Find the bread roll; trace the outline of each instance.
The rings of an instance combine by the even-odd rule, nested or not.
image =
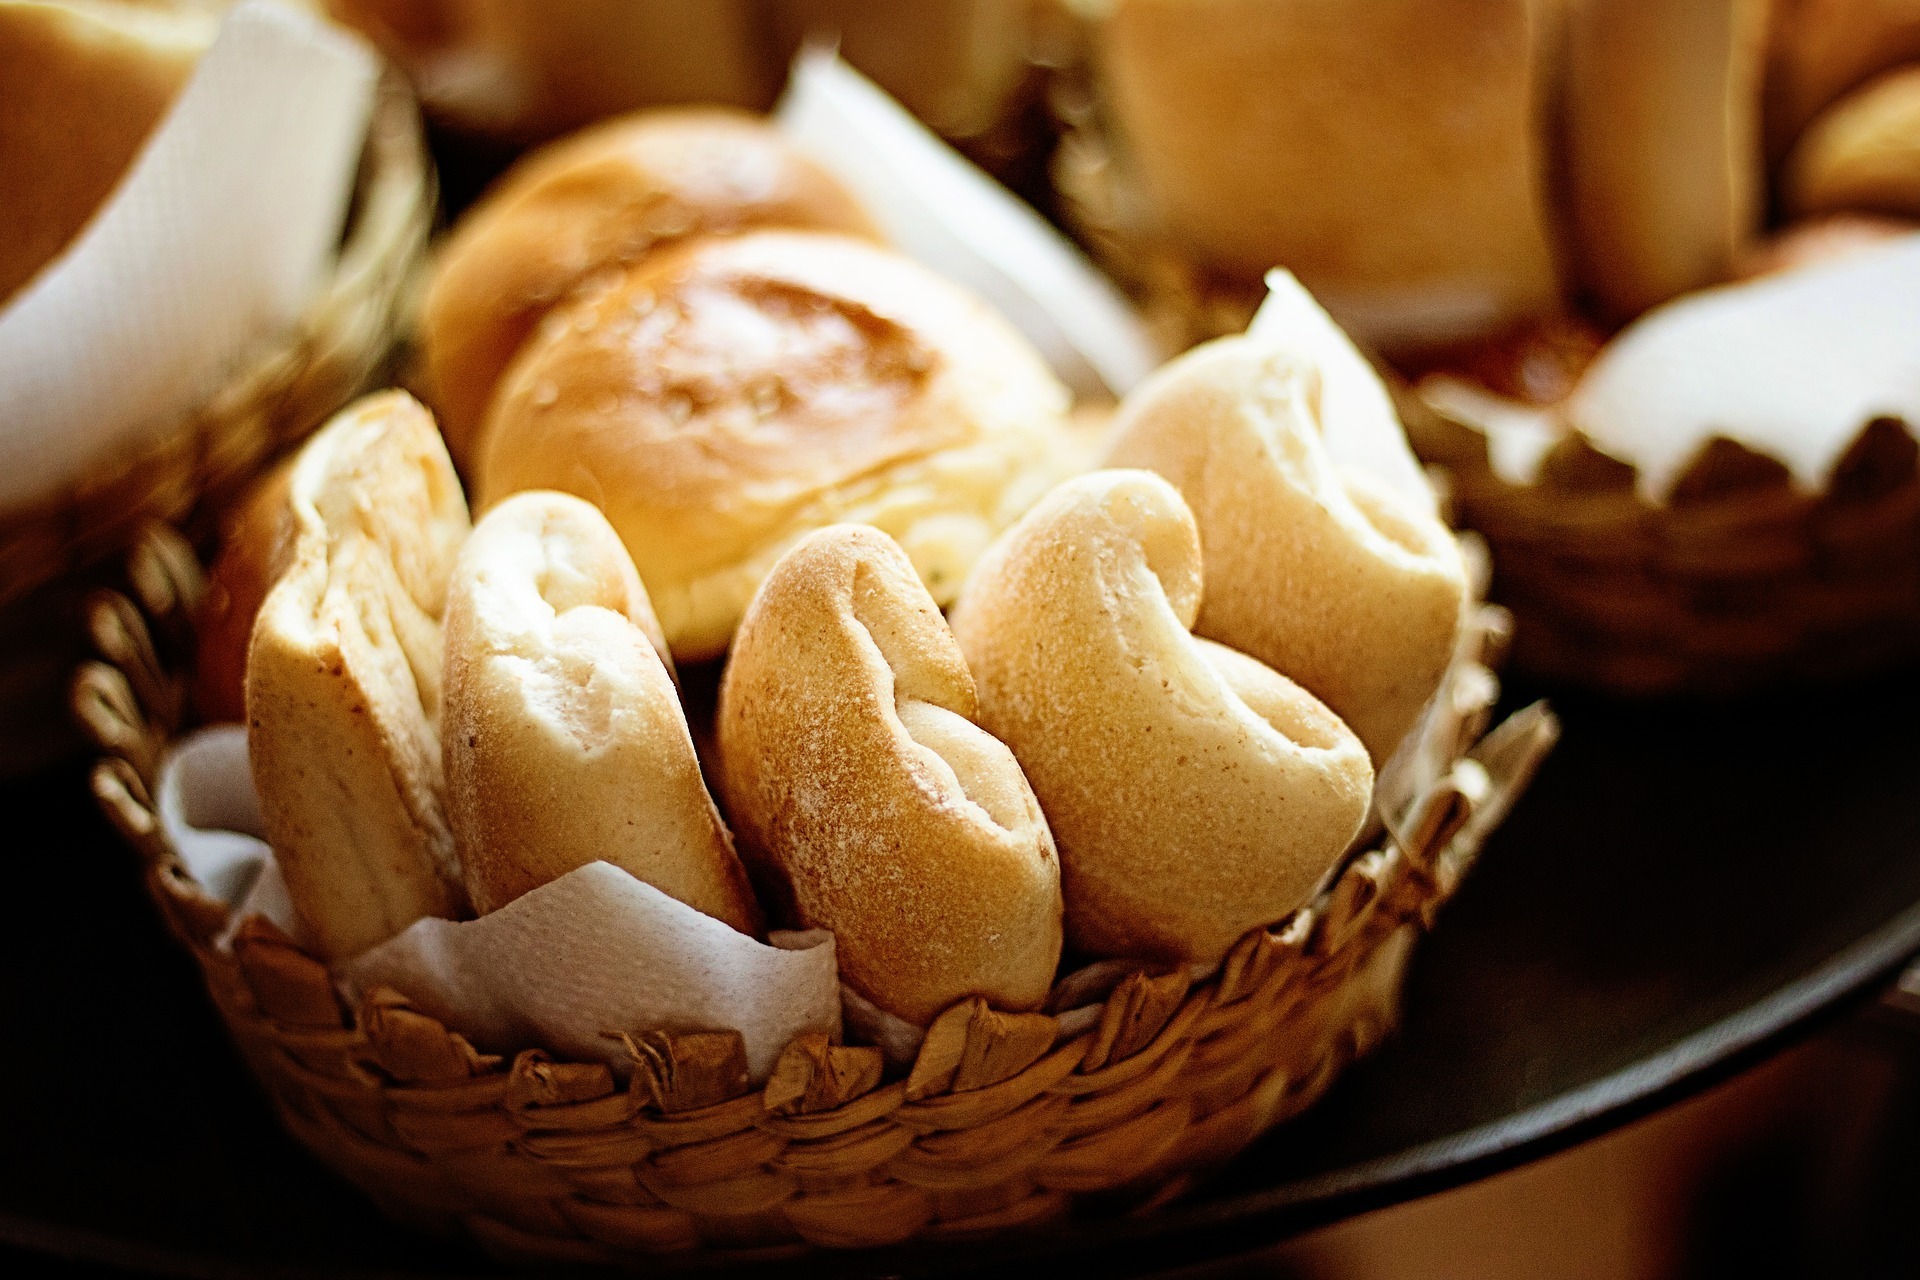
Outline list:
[[[705,787],[658,627],[642,586],[620,541],[598,510],[571,496],[535,491],[506,500],[479,522],[455,564],[446,617],[446,704],[443,740],[451,823],[467,890],[476,911],[482,915],[579,866],[603,859],[669,895],[746,933],[759,932],[758,910],[732,843]]]
[[[1913,0],[1773,0],[1766,79],[1766,134],[1769,160],[1781,159],[1813,119],[1837,99],[1879,73],[1920,58],[1920,5]]]
[[[1570,0],[1561,146],[1566,179],[1569,246],[1578,280],[1612,319],[1629,318],[1676,295],[1726,280],[1737,256],[1756,232],[1764,210],[1761,105],[1768,0]]]
[[[1801,216],[1846,211],[1872,212],[1909,218],[1920,217],[1920,63],[1888,73],[1837,102],[1814,121],[1791,153],[1784,175],[1783,202],[1792,214]]]
[[[457,917],[467,910],[445,813],[438,727],[441,706],[442,612],[455,555],[468,530],[467,508],[438,432],[426,410],[402,392],[367,397],[342,411],[300,451],[289,480],[295,532],[289,567],[267,595],[253,631],[246,674],[250,761],[266,829],[295,908],[321,955],[341,960],[382,942],[422,916]]]
[[[1349,329],[1382,346],[1483,334],[1551,305],[1558,292],[1549,227],[1540,87],[1548,34],[1543,0],[1483,0],[1466,13],[1455,0],[1268,0],[1115,0],[1097,30],[1096,53],[1116,164],[1124,175],[1121,205],[1145,203],[1145,220],[1180,253],[1216,273],[1252,283],[1275,264],[1291,269]]]
[[[950,602],[978,552],[1052,481],[1059,459],[1067,394],[1025,339],[971,295],[896,254],[843,236],[763,230],[734,238],[693,241],[648,262],[554,314],[515,364],[494,407],[478,478],[484,503],[530,487],[568,491],[601,505],[632,554],[677,660],[698,660],[722,653],[757,585],[783,551],[809,530],[839,521],[875,524],[900,541],[939,603]]]
[[[1012,753],[976,725],[973,683],[951,633],[901,548],[876,529],[842,525],[814,532],[781,558],[751,603],[722,680],[717,728],[725,797],[745,849],[761,860],[800,923],[834,931],[842,979],[879,1007],[922,1026],[957,1000],[978,994],[1002,1009],[1032,1009],[1049,991],[1061,950],[1061,874],[1046,821]]]
[[[0,0],[0,180],[0,303],[6,302],[77,236],[113,190],[215,36],[217,21],[209,14],[107,0]]]
[[[289,484],[293,462],[289,457],[256,481],[222,522],[219,553],[211,567],[194,626],[198,642],[193,696],[198,710],[204,720],[241,722],[245,719],[245,670],[253,623],[266,596],[292,559],[296,528]]]
[[[1107,464],[1153,470],[1172,482],[1192,508],[1205,558],[1208,587],[1195,631],[1260,659],[1322,699],[1365,741],[1375,765],[1383,764],[1416,720],[1449,665],[1467,594],[1465,569],[1456,540],[1440,522],[1360,470],[1336,468],[1321,441],[1318,374],[1278,344],[1242,335],[1210,342],[1169,363],[1125,398]]]
[[[953,629],[977,684],[981,725],[1011,748],[1040,800],[1060,850],[1070,944],[1088,954],[1203,963],[1217,962],[1248,929],[1278,921],[1305,902],[1357,835],[1369,811],[1372,777],[1366,751],[1350,729],[1306,691],[1253,659],[1189,634],[1203,595],[1201,546],[1192,515],[1167,481],[1140,471],[1100,471],[1063,483],[1002,537],[983,559],[953,615]]]
[[[324,0],[332,17],[367,34],[413,81],[429,114],[456,130],[522,146],[618,113],[675,103],[718,103],[759,110],[770,106],[785,66],[767,54],[760,0],[396,0]]]
[[[457,226],[440,258],[423,306],[421,338],[431,397],[454,456],[464,467],[500,376],[545,313],[595,273],[630,265],[667,243],[693,235],[734,232],[757,226],[782,226],[877,234],[852,195],[763,121],[737,111],[698,108],[643,113],[606,122],[534,154],[510,172]]]

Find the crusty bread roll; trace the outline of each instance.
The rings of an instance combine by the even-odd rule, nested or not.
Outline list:
[[[1629,318],[1676,295],[1726,280],[1740,251],[1755,233],[1764,210],[1761,109],[1768,0],[1567,0],[1568,26],[1561,146],[1565,176],[1569,248],[1577,281],[1612,319]]]
[[[1466,14],[1455,0],[1289,0],[1114,0],[1096,30],[1096,54],[1124,204],[1144,204],[1146,221],[1184,255],[1215,273],[1251,282],[1276,264],[1291,269],[1347,327],[1376,345],[1466,338],[1548,307],[1558,293],[1549,225],[1539,86],[1548,37],[1542,0],[1484,0]]]
[[[1205,963],[1216,961],[1249,929],[1279,920],[1304,903],[1361,830],[1370,804],[1372,773],[1364,746],[1338,718],[1303,689],[1251,658],[1189,634],[1203,595],[1199,533],[1180,495],[1163,479],[1141,471],[1099,471],[1060,485],[997,542],[980,563],[951,621],[978,688],[980,724],[1012,749],[1046,812],[1061,854],[1068,940],[1087,954]]]
[[[722,681],[717,727],[724,793],[745,850],[760,862],[800,923],[834,931],[842,980],[882,1009],[922,1026],[959,999],[978,994],[1002,1009],[1034,1008],[1050,988],[1061,950],[1061,875],[1046,821],[1011,752],[976,725],[974,687],[954,638],[902,550],[877,529],[841,524],[812,533],[779,560],[748,609]]]
[[[851,238],[814,233],[763,231],[684,244],[554,313],[511,370],[491,413],[478,480],[484,504],[530,487],[572,492],[601,506],[631,552],[677,659],[693,661],[722,653],[759,581],[783,551],[811,529],[842,521],[876,525],[899,540],[940,604],[950,601],[978,552],[1055,478],[1067,394],[1026,340],[977,299],[903,257]]]
[[[455,564],[446,617],[446,702],[443,731],[449,814],[466,887],[476,912],[484,914],[579,866],[601,859],[747,934],[759,932],[758,909],[725,827],[707,791],[652,609],[621,541],[594,507],[572,496],[532,491],[508,499],[478,523]]]
[[[245,665],[254,621],[264,598],[292,560],[296,529],[289,485],[293,460],[289,457],[255,481],[222,522],[218,554],[210,569],[195,623],[197,653],[194,680],[194,703],[203,719],[216,722],[245,720]]]
[[[1321,439],[1318,374],[1280,344],[1245,335],[1208,343],[1172,361],[1127,396],[1117,419],[1108,465],[1151,469],[1173,482],[1192,509],[1204,553],[1208,588],[1198,612],[1197,632],[1252,655],[1299,683],[1332,708],[1366,744],[1376,765],[1384,764],[1437,687],[1452,655],[1466,600],[1466,573],[1457,542],[1441,523],[1363,472],[1335,467]]]
[[[1772,0],[1769,60],[1766,72],[1766,134],[1769,160],[1782,159],[1808,124],[1839,97],[1883,71],[1920,58],[1920,4],[1912,0]]]
[[[467,909],[445,813],[438,723],[441,703],[442,613],[457,549],[469,530],[466,504],[436,427],[423,407],[402,392],[367,396],[341,412],[300,451],[288,483],[296,533],[289,566],[268,594],[253,630],[246,675],[249,756],[266,829],[296,911],[322,956],[348,958],[383,941],[423,916],[458,917]]]
[[[535,153],[510,172],[458,225],[440,258],[424,303],[420,335],[431,398],[455,459],[464,466],[500,376],[546,312],[596,273],[631,265],[663,245],[693,235],[735,232],[756,226],[783,226],[875,235],[871,222],[850,192],[758,118],[716,107],[645,112],[601,124]]]
[[[1783,177],[1782,201],[1791,213],[1801,216],[1846,211],[1860,211],[1920,218],[1920,62],[1883,75],[1835,103],[1815,120],[1791,152]]]
[[[0,304],[9,299],[77,236],[112,191],[214,37],[218,21],[206,13],[103,0],[0,0],[0,175]]]

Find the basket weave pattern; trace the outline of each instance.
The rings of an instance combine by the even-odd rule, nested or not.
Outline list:
[[[1402,414],[1422,456],[1447,468],[1460,520],[1486,537],[1495,552],[1495,595],[1515,613],[1515,663],[1531,672],[1628,693],[1731,692],[1782,679],[1823,679],[1849,675],[1920,654],[1920,446],[1906,427],[1890,419],[1867,424],[1840,459],[1823,494],[1801,489],[1783,464],[1721,437],[1710,441],[1676,483],[1667,503],[1652,504],[1636,490],[1637,471],[1570,434],[1551,450],[1534,485],[1515,485],[1493,472],[1480,431],[1442,417],[1407,395]]]
[[[877,1049],[804,1035],[787,1046],[766,1084],[750,1088],[738,1033],[636,1031],[624,1036],[634,1066],[624,1087],[604,1063],[561,1062],[534,1048],[509,1059],[484,1053],[389,990],[373,990],[356,1008],[344,1005],[323,965],[258,916],[237,922],[191,878],[161,831],[151,800],[157,768],[183,704],[173,658],[187,650],[199,566],[175,537],[144,540],[132,576],[140,605],[110,594],[95,601],[92,630],[106,660],[83,667],[75,683],[76,711],[106,753],[93,775],[98,799],[145,859],[150,888],[175,934],[191,949],[231,1033],[292,1134],[396,1217],[436,1232],[467,1235],[509,1261],[620,1263],[672,1249],[782,1245],[850,1247],[986,1234],[1043,1222],[1080,1205],[1112,1208],[1157,1205],[1320,1096],[1346,1064],[1390,1028],[1407,955],[1553,737],[1545,709],[1524,712],[1483,738],[1495,684],[1483,664],[1503,636],[1498,611],[1485,611],[1437,706],[1440,765],[1381,848],[1353,859],[1314,903],[1240,941],[1219,968],[1201,978],[1104,964],[1062,980],[1051,1006],[1071,1013],[1002,1014],[969,1000],[937,1018],[905,1078],[891,1078]]]

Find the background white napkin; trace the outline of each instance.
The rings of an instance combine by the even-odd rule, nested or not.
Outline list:
[[[335,251],[372,100],[378,63],[364,44],[308,15],[266,0],[250,0],[231,11],[217,39],[117,190],[75,243],[0,313],[0,511],[31,503],[75,481],[104,455],[142,443],[203,402],[259,343],[283,331],[297,318]]]
[[[335,976],[350,993],[387,985],[486,1051],[508,1053],[537,1046],[577,1060],[602,1060],[623,1076],[631,1065],[626,1048],[607,1032],[734,1029],[742,1032],[751,1078],[763,1081],[787,1042],[804,1032],[841,1033],[841,1000],[833,936],[823,932],[773,934],[771,946],[757,942],[602,861],[574,870],[476,921],[421,920],[380,946],[335,966]],[[262,831],[241,725],[201,729],[178,744],[163,764],[157,798],[163,829],[201,885],[236,907],[236,920],[261,913],[298,939],[301,931]]]
[[[1031,340],[1062,379],[1080,396],[1121,395],[1149,373],[1163,357],[1124,298],[1071,243],[1036,213],[929,131],[889,96],[824,48],[810,47],[801,52],[774,120],[780,128],[850,187],[874,215],[887,239],[900,251],[983,297]]]

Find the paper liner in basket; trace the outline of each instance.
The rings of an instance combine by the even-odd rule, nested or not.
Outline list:
[[[107,454],[144,443],[199,405],[255,348],[285,331],[300,314],[335,249],[373,99],[378,63],[361,42],[289,7],[262,0],[235,7],[189,82],[109,201],[74,243],[0,312],[0,511],[18,508],[75,483]]]
[[[399,935],[335,967],[336,978],[354,1003],[380,987],[393,989],[485,1051],[509,1053],[536,1046],[579,1060],[602,1060],[623,1076],[632,1058],[619,1035],[655,1029],[740,1031],[750,1080],[765,1080],[782,1048],[801,1034],[840,1035],[840,999],[832,936],[819,932],[773,933],[770,946],[757,942],[606,863],[592,863],[561,876],[476,921],[418,920]],[[195,878],[233,908],[235,922],[262,915],[298,943],[303,934],[262,833],[243,727],[220,726],[192,734],[171,751],[161,770],[156,803],[163,828]]]

